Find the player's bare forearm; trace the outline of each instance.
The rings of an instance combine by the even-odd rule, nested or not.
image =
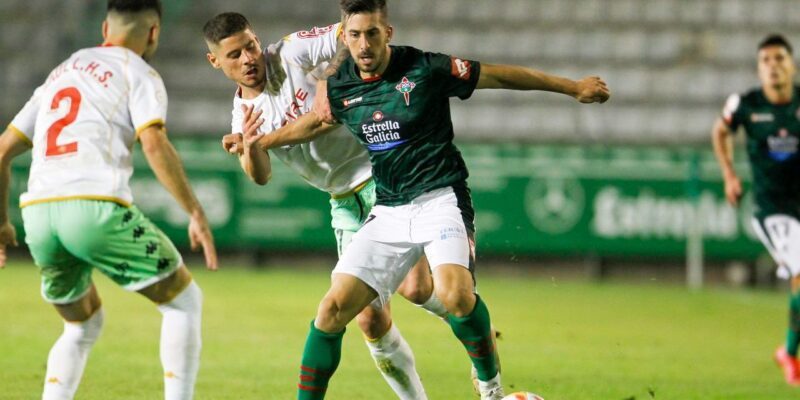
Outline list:
[[[331,59],[321,78],[322,79],[326,79],[329,77],[334,75],[338,70],[342,63],[350,57],[350,53],[348,48],[342,40],[337,40],[337,50],[335,55],[333,59]]]
[[[736,175],[733,165],[734,150],[733,149],[733,141],[729,130],[721,118],[718,118],[714,125],[712,132],[712,137],[713,149],[721,171],[724,178],[727,177],[735,177]]]
[[[479,80],[477,86],[478,89],[490,88],[497,89],[526,90],[538,90],[549,91],[574,96],[577,92],[577,83],[572,80],[552,75],[530,68],[512,65],[500,65],[488,64],[482,63]]]
[[[240,157],[240,164],[244,172],[256,183],[260,185],[266,185],[271,178],[271,164],[269,154],[259,149],[246,149]]]
[[[11,163],[15,157],[30,149],[30,145],[24,141],[14,132],[8,129],[0,137],[0,224],[4,224],[8,222],[8,205],[9,189],[11,177],[10,168]]]
[[[190,215],[203,215],[203,210],[192,190],[180,159],[176,151],[167,138],[165,129],[161,126],[152,126],[141,132],[139,139],[142,145],[142,150],[152,170],[159,181],[176,200],[183,209]]]
[[[577,81],[543,72],[535,69],[519,66],[509,65],[481,64],[480,76],[476,88],[481,89],[539,90],[564,94],[575,98],[582,103],[605,102],[610,96],[610,92],[604,81],[598,77],[587,77]]]
[[[262,136],[256,143],[258,147],[265,151],[269,149],[290,145],[305,143],[309,142],[320,136],[333,130],[337,125],[327,123],[321,120],[316,113],[311,112],[305,114],[296,120],[268,134]]]

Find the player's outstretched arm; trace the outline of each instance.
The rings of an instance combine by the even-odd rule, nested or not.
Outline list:
[[[7,129],[0,137],[0,268],[4,268],[7,260],[6,249],[8,245],[16,246],[18,245],[14,226],[10,223],[8,216],[8,192],[10,181],[10,165],[12,160],[17,156],[30,148],[29,142],[26,142],[10,129]]]
[[[257,131],[260,126],[264,122],[261,118],[261,111],[256,111],[245,115],[243,138],[244,136],[245,146],[257,146],[264,151],[273,148],[309,142],[320,136],[333,130],[337,125],[327,123],[321,120],[319,116],[314,112],[310,112],[303,115],[296,120],[287,124],[280,128],[265,135],[258,135]],[[247,144],[248,140],[252,143]]]
[[[539,90],[567,94],[582,103],[603,103],[609,99],[610,92],[606,84],[601,78],[594,76],[586,77],[577,81],[549,74],[530,68],[512,65],[498,65],[482,63],[480,75],[476,88],[481,89]]]
[[[193,192],[186,176],[180,159],[176,151],[167,138],[165,128],[160,125],[153,125],[142,131],[139,136],[143,152],[150,166],[160,183],[168,190],[190,217],[190,221],[188,229],[191,246],[194,251],[202,247],[208,269],[217,270],[217,256],[212,233],[202,207]]]
[[[734,206],[738,206],[742,191],[741,182],[733,167],[733,160],[734,152],[733,139],[730,130],[721,118],[717,118],[712,131],[712,140],[714,152],[722,173],[724,181],[724,188],[727,201]]]

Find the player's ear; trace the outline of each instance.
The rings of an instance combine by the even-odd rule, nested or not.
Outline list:
[[[217,69],[221,68],[221,66],[218,59],[212,52],[208,52],[207,54],[207,58],[210,64],[211,64],[213,68]]]
[[[160,32],[160,28],[159,24],[154,24],[154,25],[150,27],[148,34],[148,44],[151,44],[158,43],[158,39]]]
[[[387,42],[389,42],[392,40],[393,36],[393,26],[391,25],[390,24],[387,28]]]
[[[109,29],[108,21],[106,20],[104,20],[102,24],[102,34],[104,41],[107,39],[108,35],[108,27]]]

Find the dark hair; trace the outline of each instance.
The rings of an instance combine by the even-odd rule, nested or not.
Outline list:
[[[161,19],[162,13],[162,6],[160,0],[108,0],[108,4],[107,11],[114,11],[124,13],[135,13],[150,10],[155,11]]]
[[[790,55],[794,53],[792,47],[788,41],[783,35],[777,34],[770,34],[764,39],[760,43],[758,47],[759,52],[762,49],[767,47],[778,46],[785,48]]]
[[[237,33],[251,28],[250,24],[244,15],[234,12],[226,12],[217,15],[208,21],[206,23],[203,28],[203,33],[206,40],[211,43],[219,43],[220,41]]]
[[[386,0],[340,0],[340,8],[343,15],[346,16],[361,13],[370,13],[379,12],[386,18],[388,15]]]

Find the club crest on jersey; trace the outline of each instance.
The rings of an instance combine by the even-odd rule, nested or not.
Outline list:
[[[404,76],[399,84],[396,85],[396,90],[403,94],[406,106],[410,106],[410,95],[411,91],[415,88],[416,84],[408,79],[408,78]]]

